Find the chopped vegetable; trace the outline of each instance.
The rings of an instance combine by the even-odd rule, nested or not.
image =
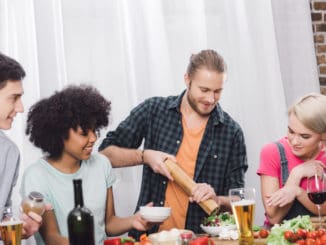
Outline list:
[[[254,232],[259,232],[262,228],[261,227],[257,225],[253,225],[253,228],[252,228]]]
[[[125,237],[119,238],[121,237],[117,237],[113,238],[109,238],[105,240],[103,244],[106,245],[132,245],[136,242],[135,241],[132,237]]]
[[[259,237],[262,238],[267,238],[269,234],[269,232],[265,229],[261,229],[259,232]]]
[[[200,236],[202,237],[198,237],[190,241],[189,245],[215,245],[215,244],[213,240],[206,236]]]
[[[204,226],[219,226],[235,224],[235,221],[234,216],[227,212],[223,212],[225,213],[215,214],[213,214],[209,216],[206,218],[204,218],[203,222],[202,222]]]
[[[270,245],[289,245],[294,239],[290,235],[295,232],[295,233],[300,229],[305,229],[306,231],[310,231],[313,229],[311,221],[309,215],[301,216],[300,215],[290,220],[286,220],[280,225],[277,224],[273,226],[269,235],[267,239],[267,243]]]

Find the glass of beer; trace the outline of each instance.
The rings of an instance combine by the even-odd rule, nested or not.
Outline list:
[[[232,208],[233,214],[234,214],[239,234],[239,244],[244,245],[254,244],[254,237],[252,229],[254,221],[255,199],[255,188],[236,188],[229,190],[229,196]]]
[[[22,214],[21,210],[19,206],[9,206],[2,208],[0,211],[0,229],[1,239],[3,240],[3,244],[6,245],[21,245],[22,230],[23,222],[21,219],[21,214]]]

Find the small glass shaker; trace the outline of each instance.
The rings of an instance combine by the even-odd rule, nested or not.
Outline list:
[[[24,198],[21,205],[24,213],[28,214],[29,211],[32,211],[42,216],[45,211],[45,207],[44,198],[42,194],[38,192],[34,191],[32,191]]]
[[[189,245],[190,240],[194,237],[193,236],[192,232],[186,231],[180,234],[181,241],[181,245]]]

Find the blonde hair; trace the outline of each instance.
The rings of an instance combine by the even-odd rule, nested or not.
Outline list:
[[[325,145],[326,141],[326,96],[321,94],[315,93],[309,93],[298,99],[288,110],[288,116],[294,114],[303,125],[309,129],[321,135]]]

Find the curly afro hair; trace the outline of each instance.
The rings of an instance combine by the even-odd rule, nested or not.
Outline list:
[[[71,85],[49,97],[41,100],[33,105],[30,109],[28,113],[26,132],[27,136],[30,134],[29,140],[37,147],[41,148],[44,153],[48,154],[48,157],[52,159],[56,159],[60,157],[63,151],[64,146],[63,141],[67,139],[69,134],[69,129],[74,129],[75,131],[79,125],[85,133],[86,132],[91,129],[97,132],[102,128],[107,126],[109,122],[108,118],[111,108],[111,102],[106,100],[94,87],[85,85],[78,86],[74,85]]]

